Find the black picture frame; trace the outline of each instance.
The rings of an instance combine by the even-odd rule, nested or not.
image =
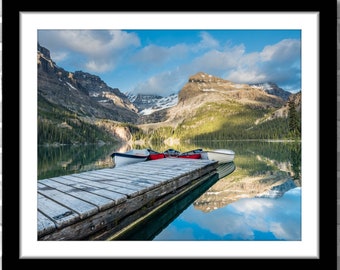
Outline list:
[[[25,136],[25,132],[19,126],[18,141],[14,136],[14,129],[19,125],[11,116],[17,112],[16,104],[20,99],[21,79],[20,74],[26,71],[21,69],[20,62],[22,55],[20,55],[22,43],[20,32],[21,27],[20,12],[49,12],[49,10],[42,10],[42,3],[32,3],[16,7],[10,7],[8,3],[3,3],[3,61],[5,65],[3,72],[3,129],[4,133],[3,138],[4,142],[3,147],[4,156],[3,163],[3,238],[2,262],[4,268],[18,266],[48,267],[53,264],[48,260],[54,259],[53,265],[63,267],[75,261],[78,266],[83,261],[85,266],[96,266],[102,262],[111,264],[116,259],[124,259],[124,263],[135,262],[140,259],[144,262],[143,258],[112,258],[74,258],[70,257],[42,258],[20,258],[22,230],[20,228],[20,221],[19,214],[24,202],[21,198],[22,193],[20,181],[25,176],[20,169],[21,159],[19,163],[19,169],[13,168],[19,162],[13,162],[19,160],[15,153],[23,154],[20,151],[22,146],[20,137]],[[312,266],[317,269],[321,269],[334,262],[336,265],[337,257],[336,252],[337,244],[332,242],[336,234],[335,217],[329,217],[329,212],[333,213],[332,204],[336,205],[329,193],[337,189],[329,187],[332,177],[328,177],[322,182],[321,177],[324,173],[321,169],[321,160],[320,158],[319,181],[320,209],[319,240],[320,258],[310,258],[301,257],[291,258],[280,258],[280,266],[298,266],[305,267]],[[248,8],[253,10],[246,10],[242,7],[226,11],[237,12],[274,12],[278,11],[297,12],[319,12],[319,21],[316,26],[320,29],[319,39],[314,42],[319,42],[320,56],[316,55],[318,59],[320,76],[319,83],[328,81],[333,82],[332,73],[333,57],[326,54],[332,52],[332,43],[335,47],[335,21],[336,11],[335,4],[330,1],[325,3],[322,8],[311,4],[303,9],[299,10],[288,7],[294,7],[295,3],[289,1],[283,4],[288,8],[268,10],[269,6],[262,7],[257,3],[249,3]],[[274,267],[278,263],[276,258],[241,258],[226,258],[236,260],[239,266]],[[320,104],[319,115],[320,124],[319,145],[315,145],[321,158],[326,155],[326,149],[321,147],[322,139],[327,139],[321,134],[332,134],[332,129],[321,120],[321,108],[324,98],[319,91]],[[81,10],[69,8],[64,12],[92,12],[96,11],[105,12],[113,8],[105,8],[103,3],[100,7],[93,7]],[[19,151],[13,153],[13,148],[6,146],[6,141],[15,143],[19,142]],[[324,67],[328,67],[331,76],[321,76]],[[22,111],[19,103],[19,124],[21,121]],[[333,107],[327,107],[329,117],[334,115],[329,112]],[[144,5],[141,9],[133,12],[139,12],[146,9]],[[170,258],[170,261],[177,262],[178,258]],[[214,262],[218,259],[224,258],[211,258]],[[222,10],[214,10],[211,12],[219,12]],[[13,33],[17,28],[19,33]],[[320,206],[325,206],[324,212]],[[211,260],[204,258],[207,263]],[[321,78],[326,79],[321,82]],[[329,95],[333,94],[329,90]],[[323,103],[328,104],[328,100]],[[333,164],[330,160],[328,164]]]

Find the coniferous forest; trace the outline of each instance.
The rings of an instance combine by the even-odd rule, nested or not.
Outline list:
[[[199,109],[193,116],[186,119],[175,127],[162,125],[161,127],[146,131],[136,125],[122,123],[112,122],[111,125],[118,125],[128,127],[133,140],[142,140],[152,142],[161,142],[170,137],[176,139],[188,141],[211,140],[251,140],[255,139],[266,140],[301,140],[301,114],[295,109],[293,101],[289,105],[289,112],[288,117],[276,118],[255,124],[257,120],[264,117],[272,112],[270,109],[255,110],[246,106],[242,106],[238,104],[231,104],[229,106],[218,104],[209,104],[209,112],[203,108]],[[100,142],[109,143],[113,143],[118,140],[108,130],[103,128],[98,122],[109,121],[104,119],[89,120],[63,108],[50,104],[45,99],[40,98],[38,118],[38,145],[57,144],[95,144]],[[48,107],[53,107],[53,111],[43,109]]]

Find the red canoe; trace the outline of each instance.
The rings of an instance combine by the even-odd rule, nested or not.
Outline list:
[[[162,153],[156,151],[148,148],[149,154],[150,152],[148,160],[154,160],[158,159],[171,157],[182,158],[197,159],[201,159],[201,154],[199,153],[203,150],[201,149],[197,149],[186,152],[181,153],[180,151],[176,150],[169,148],[171,149],[168,149]]]

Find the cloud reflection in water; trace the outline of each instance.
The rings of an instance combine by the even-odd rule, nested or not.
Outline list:
[[[296,241],[301,241],[301,188],[297,187],[288,191],[281,197],[276,199],[266,198],[247,198],[241,199],[222,208],[206,213],[194,209],[193,204],[189,207],[174,221],[157,236],[152,240],[237,240],[235,241],[246,240],[264,241],[273,240]]]

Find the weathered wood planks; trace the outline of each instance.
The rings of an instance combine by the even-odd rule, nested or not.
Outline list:
[[[118,231],[130,223],[171,198],[178,192],[183,192],[184,189],[189,188],[190,184],[203,176],[215,171],[218,165],[216,161],[172,158],[162,159],[138,163],[116,168],[109,168],[40,180],[37,185],[38,195],[38,215],[37,230],[38,240],[104,240],[110,234]]]

